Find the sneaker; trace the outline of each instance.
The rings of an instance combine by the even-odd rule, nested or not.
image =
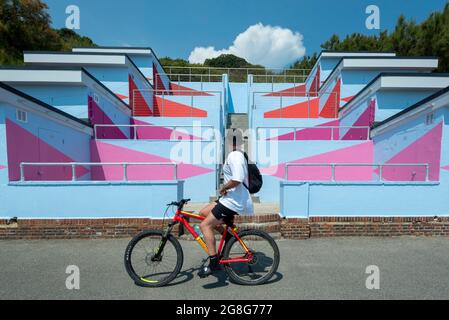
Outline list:
[[[209,257],[209,264],[208,266],[204,266],[198,273],[198,276],[201,278],[205,278],[211,275],[217,271],[221,270],[221,268],[218,262],[219,261],[217,256],[213,257]]]

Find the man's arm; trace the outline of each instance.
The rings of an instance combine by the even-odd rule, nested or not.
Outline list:
[[[231,189],[232,189],[238,186],[241,182],[233,180],[231,180],[223,186],[219,191],[220,195],[225,196],[230,188]]]

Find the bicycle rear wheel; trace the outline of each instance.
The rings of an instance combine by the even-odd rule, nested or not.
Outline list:
[[[224,266],[226,271],[233,282],[243,285],[259,285],[268,282],[276,272],[278,268],[280,260],[280,255],[278,247],[276,243],[272,237],[264,231],[256,230],[245,230],[238,234],[244,243],[253,255],[253,259],[249,262],[242,262],[230,263]],[[223,252],[223,258],[224,260],[245,256],[246,252],[240,242],[234,236],[227,244]]]
[[[183,253],[181,245],[175,237],[169,235],[161,256],[155,257],[163,241],[163,231],[158,231],[148,230],[139,234],[131,240],[126,249],[124,260],[127,272],[137,285],[148,287],[160,287],[165,285],[174,280],[181,270],[183,262]]]

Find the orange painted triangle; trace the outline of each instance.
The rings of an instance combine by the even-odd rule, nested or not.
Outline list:
[[[129,97],[124,95],[117,93],[114,94],[119,98],[123,100],[128,98]]]
[[[307,101],[292,105],[287,107],[281,108],[264,113],[264,118],[318,118],[319,98],[315,98],[310,100],[310,113],[309,110],[309,101]]]
[[[337,83],[333,89],[331,94],[329,94],[328,98],[319,116],[325,118],[336,118],[339,106],[340,99],[340,95],[341,79],[338,79]]]
[[[184,86],[173,83],[170,83],[170,95],[179,96],[185,96],[183,95],[192,96],[210,96],[212,95],[206,92],[200,91]]]
[[[159,115],[165,117],[207,117],[208,113],[204,110],[186,105],[176,102],[161,98],[162,97],[155,96],[155,116],[156,114],[156,107]]]

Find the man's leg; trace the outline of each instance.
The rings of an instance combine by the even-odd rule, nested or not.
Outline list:
[[[207,218],[211,213],[213,209],[218,204],[215,202],[212,203],[206,206],[202,209],[200,210],[199,214]],[[223,234],[224,230],[224,227],[220,224],[216,226],[215,229],[219,234]]]
[[[209,265],[201,270],[198,274],[201,278],[207,277],[212,274],[216,271],[220,269],[219,262],[219,258],[216,251],[216,247],[214,234],[213,229],[217,226],[224,222],[217,219],[213,214],[209,214],[206,219],[201,222],[200,227],[203,234],[204,240],[208,248],[209,260]]]
[[[208,248],[209,254],[210,257],[218,255],[217,254],[216,249],[215,238],[213,230],[216,227],[222,224],[224,222],[221,220],[217,220],[215,216],[213,214],[209,214],[206,218],[200,225],[200,227],[204,237],[204,240]]]

